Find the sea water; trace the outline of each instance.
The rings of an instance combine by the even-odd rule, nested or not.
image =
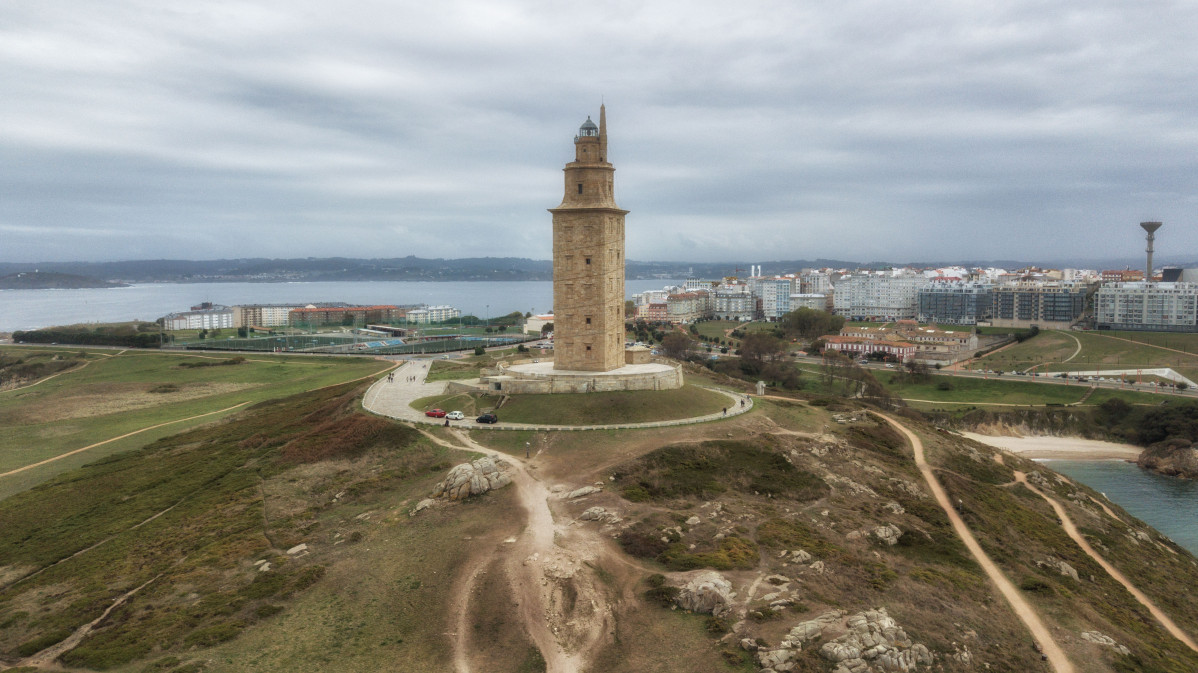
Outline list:
[[[245,304],[343,302],[366,305],[389,304],[451,305],[469,316],[496,317],[515,312],[547,313],[553,309],[552,281],[469,282],[465,281],[426,282],[400,281],[348,282],[247,283],[150,283],[121,288],[43,290],[0,290],[0,332],[35,329],[40,327],[95,322],[153,321],[171,312],[184,311],[204,301],[227,305]],[[677,284],[677,280],[627,280],[625,286],[627,295]]]
[[[1122,460],[1043,460],[1044,465],[1100,492],[1131,514],[1153,527],[1192,553],[1198,555],[1198,482],[1159,475]]]

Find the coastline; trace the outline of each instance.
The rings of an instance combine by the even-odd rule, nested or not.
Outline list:
[[[961,432],[962,436],[994,447],[1003,449],[1030,459],[1105,460],[1122,460],[1134,462],[1142,452],[1142,448],[1131,445],[1071,437],[1043,436],[1029,436],[1021,437],[984,435],[968,432]]]

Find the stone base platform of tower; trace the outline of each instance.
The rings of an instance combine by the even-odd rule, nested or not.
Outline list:
[[[682,388],[684,380],[680,366],[658,363],[629,364],[606,372],[561,370],[553,369],[553,362],[514,364],[499,370],[485,370],[480,378],[480,387],[490,391],[498,391],[508,394],[584,393],[635,390],[666,390]]]

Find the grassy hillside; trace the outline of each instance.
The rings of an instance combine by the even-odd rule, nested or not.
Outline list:
[[[260,404],[221,424],[177,435],[65,474],[0,504],[0,615],[0,657],[11,663],[62,640],[134,588],[144,587],[112,612],[89,637],[60,657],[69,666],[105,670],[142,660],[159,661],[158,670],[170,670],[191,660],[217,662],[210,670],[247,670],[242,663],[224,669],[207,650],[217,646],[238,662],[255,661],[255,670],[309,670],[324,658],[342,663],[324,670],[375,670],[386,660],[410,659],[416,671],[445,655],[443,642],[426,626],[436,597],[454,564],[455,550],[444,545],[478,523],[470,514],[440,523],[436,513],[410,524],[405,511],[449,465],[444,449],[428,443],[413,430],[355,411],[362,386],[349,384]],[[256,644],[252,636],[228,645],[246,632],[270,632],[281,627],[290,641],[286,653]],[[441,557],[435,568],[421,568],[428,553]],[[320,655],[300,663],[307,644]],[[288,548],[307,543],[304,553],[287,554]]]
[[[220,413],[182,422],[178,421],[363,377],[382,370],[387,364],[379,361],[349,358],[305,358],[277,356],[200,356],[151,352],[8,347],[0,349],[2,361],[24,360],[28,366],[46,366],[73,360],[80,365],[36,385],[0,391],[0,459],[0,475],[87,446],[164,423],[168,425],[122,439],[40,467],[0,477],[0,499],[66,470],[117,452],[140,447],[152,441],[219,418]]]

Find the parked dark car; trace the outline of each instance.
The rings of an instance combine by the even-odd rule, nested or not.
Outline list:
[[[477,423],[484,423],[493,424],[498,422],[497,414],[492,413],[485,413],[478,417],[476,420]]]

